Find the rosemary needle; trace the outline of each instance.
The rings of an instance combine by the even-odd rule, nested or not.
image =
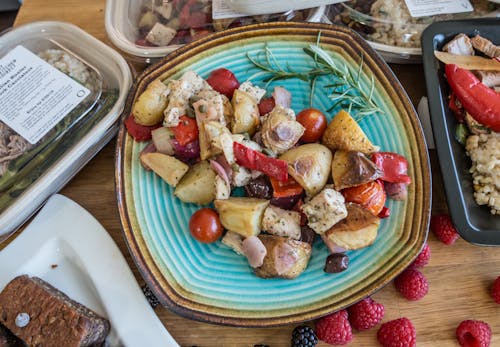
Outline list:
[[[331,83],[326,85],[327,88],[331,88],[331,93],[329,96],[333,103],[329,110],[329,112],[338,106],[342,106],[350,111],[356,111],[354,117],[358,121],[364,117],[376,113],[384,114],[383,110],[377,105],[373,99],[375,84],[373,75],[370,76],[370,88],[368,93],[364,91],[361,81],[364,63],[363,55],[358,68],[355,72],[345,63],[336,59],[326,51],[320,47],[321,32],[319,32],[316,43],[302,49],[312,59],[313,67],[307,70],[299,71],[294,70],[289,66],[283,67],[276,58],[271,49],[266,45],[265,50],[253,58],[248,52],[247,56],[251,63],[261,71],[253,75],[250,79],[264,75],[270,75],[262,81],[266,82],[266,88],[272,81],[296,78],[309,83],[310,89],[310,104],[312,108],[314,91],[319,77],[325,76],[331,79]]]

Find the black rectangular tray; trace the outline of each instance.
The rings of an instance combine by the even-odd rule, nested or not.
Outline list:
[[[422,34],[422,48],[424,69],[431,119],[435,142],[449,207],[451,217],[460,235],[470,243],[481,245],[500,246],[500,215],[491,215],[489,207],[476,205],[473,195],[472,175],[468,172],[472,162],[465,152],[465,148],[455,139],[455,128],[457,123],[454,116],[448,106],[449,87],[446,82],[444,74],[444,64],[440,63],[434,56],[434,50],[439,50],[457,34],[462,33],[472,36],[478,34],[490,40],[496,44],[500,44],[500,18],[488,18],[482,19],[460,20],[437,22],[429,26]]]

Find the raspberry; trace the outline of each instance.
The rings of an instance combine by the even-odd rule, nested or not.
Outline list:
[[[430,224],[430,228],[434,233],[438,239],[447,245],[451,245],[457,240],[459,236],[454,225],[453,224],[449,215],[445,214],[441,214],[439,215],[435,215],[431,217]]]
[[[352,329],[350,324],[348,320],[348,314],[346,310],[342,310],[319,319],[316,323],[316,333],[318,338],[323,341],[330,344],[335,345],[344,345],[348,343],[352,340]]]
[[[311,327],[307,326],[297,326],[293,331],[292,336],[291,347],[313,347],[317,345],[318,339],[314,331]]]
[[[500,275],[494,282],[491,289],[491,295],[494,300],[497,304],[500,304]]]
[[[456,330],[456,336],[460,346],[465,347],[489,347],[491,338],[491,330],[489,326],[486,322],[475,320],[465,320],[459,324]]]
[[[424,275],[418,270],[414,269],[406,269],[395,279],[394,283],[396,288],[406,299],[415,301],[421,299],[427,294],[428,290],[428,282]]]
[[[380,344],[384,347],[416,347],[416,332],[414,326],[408,318],[398,318],[400,319],[393,320],[383,324],[380,328],[377,333],[377,338]]]
[[[371,298],[369,297],[353,305],[348,308],[349,319],[351,324],[355,329],[362,330],[367,330],[377,325],[382,319],[384,315],[384,306],[381,304],[376,302]]]
[[[417,257],[409,267],[410,268],[419,268],[423,267],[428,264],[431,254],[430,248],[427,242],[425,244],[421,251]]]

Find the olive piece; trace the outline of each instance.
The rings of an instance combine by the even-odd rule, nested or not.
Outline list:
[[[325,272],[330,273],[338,273],[344,271],[348,268],[349,259],[347,255],[342,253],[332,253],[327,257],[324,269]]]
[[[272,187],[268,179],[264,176],[260,176],[250,181],[245,187],[245,189],[247,196],[255,198],[271,200],[272,196]]]
[[[308,243],[312,246],[312,245],[314,242],[316,235],[316,234],[313,229],[306,225],[305,225],[301,227],[301,236],[300,241]]]

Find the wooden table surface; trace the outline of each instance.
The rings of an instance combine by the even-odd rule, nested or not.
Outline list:
[[[491,346],[500,346],[500,305],[495,304],[489,296],[489,289],[492,282],[500,273],[500,249],[473,246],[460,239],[452,246],[446,246],[438,241],[431,232],[429,239],[432,255],[430,263],[422,270],[430,284],[429,293],[420,301],[410,302],[400,296],[391,283],[374,295],[375,300],[384,304],[386,312],[384,321],[406,316],[416,325],[418,346],[458,346],[455,337],[455,329],[463,319],[480,319],[489,323],[494,333]],[[113,139],[61,192],[90,211],[112,236],[126,258],[141,286],[144,282],[128,252],[121,229],[116,205],[114,175],[114,156],[115,142]],[[294,326],[255,329],[226,327],[192,321],[173,314],[167,308],[159,307],[156,312],[175,339],[183,346],[253,346],[257,344],[266,344],[273,347],[290,346],[290,337]],[[72,22],[104,42],[111,45],[105,33],[104,20],[105,0],[25,0],[19,12],[15,25],[42,20],[59,20]],[[393,69],[407,91],[414,105],[425,93],[422,65],[391,65]],[[430,151],[433,183],[433,213],[447,212],[447,205],[442,184],[442,179],[435,153]],[[354,332],[353,346],[376,346],[376,328],[365,332]],[[328,346],[322,342],[318,346]]]

